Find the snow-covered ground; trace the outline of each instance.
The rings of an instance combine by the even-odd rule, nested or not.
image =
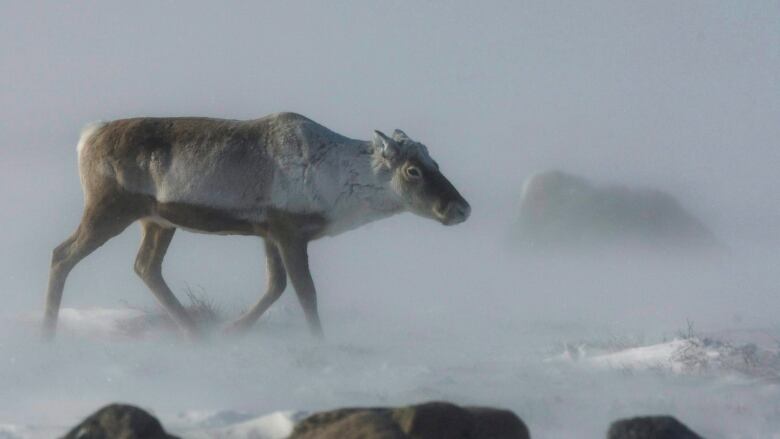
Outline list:
[[[685,340],[676,339],[671,341],[648,346],[643,346],[595,356],[588,360],[593,365],[608,368],[631,368],[643,370],[655,367],[662,368],[666,368],[673,372],[681,373],[683,369],[682,365],[678,362],[674,360],[674,355],[687,344]]]
[[[708,438],[769,438],[780,433],[780,383],[778,379],[776,310],[780,304],[773,253],[698,259],[640,254],[546,256],[518,255],[502,248],[500,235],[491,240],[468,230],[507,230],[490,218],[464,224],[464,234],[408,215],[334,239],[315,243],[310,250],[327,340],[318,343],[310,338],[297,300],[290,288],[246,337],[231,337],[216,331],[202,343],[187,343],[158,316],[154,299],[131,269],[137,234],[125,233],[78,266],[67,281],[58,336],[54,343],[42,344],[38,338],[41,292],[32,287],[45,279],[45,262],[13,272],[32,286],[8,289],[12,304],[0,311],[0,435],[33,439],[57,437],[104,404],[115,402],[133,403],[157,415],[169,431],[186,438],[227,437],[236,439],[284,436],[301,414],[347,406],[405,405],[432,400],[510,408],[526,422],[535,438],[603,438],[612,420],[643,414],[672,414]],[[181,234],[166,259],[165,275],[175,293],[186,302],[187,284],[214,300],[222,317],[233,318],[256,299],[264,279],[257,240]]]
[[[171,432],[187,438],[219,437],[283,437],[300,414],[346,406],[406,405],[431,400],[513,409],[526,423],[535,438],[602,438],[612,420],[643,414],[672,414],[708,438],[766,438],[780,433],[780,388],[775,361],[780,331],[776,323],[778,277],[771,253],[700,259],[642,254],[522,256],[502,248],[501,232],[506,226],[490,215],[463,225],[461,232],[406,215],[337,238],[314,242],[310,251],[326,338],[323,343],[311,340],[293,290],[289,289],[247,336],[235,338],[216,331],[200,344],[186,342],[159,317],[153,297],[131,270],[137,235],[133,227],[75,268],[66,287],[58,336],[54,343],[42,344],[38,337],[42,292],[34,286],[45,283],[45,257],[35,266],[20,265],[14,275],[25,281],[7,287],[12,304],[0,310],[0,422],[4,436],[36,439],[56,437],[105,404],[116,401],[134,404],[153,412]],[[264,278],[257,240],[180,233],[166,258],[165,275],[176,295],[186,302],[187,284],[214,301],[223,317],[232,319],[259,297]],[[484,230],[498,231],[491,238],[479,233]]]
[[[726,341],[731,331],[720,332],[717,343],[702,336],[675,336],[655,343],[611,334],[585,327],[510,321],[494,314],[491,327],[478,331],[465,320],[460,328],[436,325],[436,310],[414,314],[430,317],[424,325],[391,327],[378,316],[342,315],[354,322],[337,326],[327,341],[318,344],[308,338],[294,302],[274,308],[257,330],[240,340],[216,334],[203,344],[186,343],[164,326],[139,334],[135,324],[145,313],[129,308],[63,308],[59,340],[42,350],[29,348],[35,318],[16,319],[16,329],[2,334],[2,349],[9,354],[0,367],[0,388],[13,393],[0,404],[0,438],[46,438],[61,434],[89,413],[111,400],[138,404],[158,416],[169,431],[187,438],[274,439],[285,437],[307,412],[349,405],[392,405],[437,400],[508,407],[519,414],[539,438],[602,437],[609,423],[617,418],[639,414],[672,413],[709,438],[768,438],[780,431],[780,381],[763,374],[750,375],[750,370],[776,366],[767,359],[778,353],[771,346],[774,334],[768,331],[737,331],[739,342]],[[735,369],[713,360],[740,352],[746,340],[759,340],[752,357],[765,362]],[[692,357],[710,359],[711,367],[692,368]],[[352,325],[372,328],[363,332],[348,330]],[[594,342],[574,341],[579,336],[587,336]]]
[[[248,335],[236,338],[215,331],[202,343],[185,342],[159,315],[151,296],[126,267],[113,268],[128,244],[121,241],[103,252],[109,274],[100,274],[100,258],[74,272],[67,291],[56,342],[44,345],[38,338],[39,309],[16,306],[0,314],[0,437],[39,439],[57,436],[109,401],[137,404],[158,416],[169,431],[187,438],[221,437],[238,439],[283,437],[303,414],[345,406],[405,405],[434,399],[513,409],[528,425],[534,438],[602,438],[612,420],[643,414],[672,414],[708,438],[766,438],[780,433],[780,385],[777,346],[780,330],[771,324],[775,274],[772,262],[744,264],[737,259],[684,263],[635,258],[533,258],[512,255],[476,238],[466,244],[480,259],[499,253],[502,257],[474,268],[470,258],[434,259],[436,253],[455,254],[460,243],[443,241],[440,235],[403,234],[408,222],[397,222],[386,229],[395,239],[378,254],[366,235],[327,242],[327,247],[313,247],[313,264],[318,281],[326,340],[318,343],[310,338],[295,295],[289,290]],[[187,243],[230,247],[240,242],[208,237],[181,241],[167,266],[169,281],[186,302],[181,286],[192,280],[206,285],[201,292],[214,300],[224,318],[235,317],[254,297],[220,293],[218,287],[231,279],[225,274],[209,285],[209,269],[192,270]],[[107,298],[94,294],[101,278],[126,274],[129,283],[107,283],[119,289]],[[371,284],[369,274],[380,266],[387,281]],[[396,258],[409,247],[419,249],[413,258]],[[246,278],[247,289],[262,282],[262,275]],[[419,271],[421,259],[429,270]]]

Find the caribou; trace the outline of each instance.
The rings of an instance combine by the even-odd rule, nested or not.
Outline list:
[[[83,129],[77,148],[80,179],[84,195],[84,207],[80,224],[72,235],[53,250],[46,301],[43,332],[46,339],[54,336],[66,278],[77,263],[136,221],[141,223],[142,239],[133,268],[165,310],[186,335],[196,338],[201,334],[195,322],[169,288],[162,276],[162,262],[176,229],[213,234],[233,234],[262,237],[266,253],[267,289],[257,303],[227,327],[233,331],[244,332],[283,294],[289,276],[312,334],[322,336],[315,286],[309,269],[307,248],[309,241],[342,233],[376,220],[406,211],[452,226],[469,218],[470,206],[443,174],[425,146],[396,129],[390,137],[376,130],[371,141],[350,139],[296,113],[279,113],[247,121],[206,118],[132,118],[92,124]]]

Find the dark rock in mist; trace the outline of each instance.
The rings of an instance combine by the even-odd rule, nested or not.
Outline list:
[[[87,418],[65,435],[63,439],[178,439],[177,437],[167,434],[158,420],[147,412],[137,407],[120,404],[112,404],[102,408]]]
[[[610,427],[607,436],[608,439],[702,439],[702,437],[695,433],[686,426],[673,417],[669,416],[650,416],[646,417],[638,417],[616,421]]]
[[[463,407],[443,402],[431,402],[422,404],[395,408],[347,408],[314,414],[303,420],[295,427],[290,439],[430,439],[446,438],[451,439],[529,439],[529,432],[524,423],[512,411],[483,407]]]
[[[567,247],[571,248],[619,245],[636,245],[655,248],[675,248],[714,249],[721,245],[704,223],[686,211],[671,194],[651,189],[632,189],[621,186],[597,186],[584,178],[559,171],[547,171],[530,176],[524,183],[519,217],[514,234],[521,246],[536,249]]]

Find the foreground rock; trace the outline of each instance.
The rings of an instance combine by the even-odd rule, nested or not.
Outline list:
[[[315,414],[299,422],[289,439],[437,439],[441,438],[456,439],[529,439],[529,432],[524,423],[512,411],[481,407],[460,407],[453,404],[441,402],[433,402],[424,404],[395,408],[347,408]]]
[[[158,420],[147,412],[139,408],[129,405],[113,404],[102,408],[88,417],[64,436],[64,439],[178,439],[177,437],[167,434]]]
[[[702,438],[672,416],[651,416],[649,417],[638,417],[616,421],[611,426],[607,434],[608,439],[702,439]]]
[[[524,183],[519,216],[515,234],[521,244],[526,247],[535,248],[596,246],[622,244],[638,244],[644,246],[686,248],[718,248],[718,241],[704,224],[684,209],[674,197],[661,191],[649,189],[631,189],[620,186],[598,186],[581,177],[558,171],[547,171],[530,176]]]

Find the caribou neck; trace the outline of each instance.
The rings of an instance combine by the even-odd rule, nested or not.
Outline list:
[[[356,146],[360,149],[359,153],[354,155],[342,175],[339,194],[334,203],[327,234],[336,235],[356,228],[368,223],[400,213],[404,210],[402,200],[391,188],[388,180],[390,175],[377,168],[373,154],[373,147],[371,142],[362,142]]]

